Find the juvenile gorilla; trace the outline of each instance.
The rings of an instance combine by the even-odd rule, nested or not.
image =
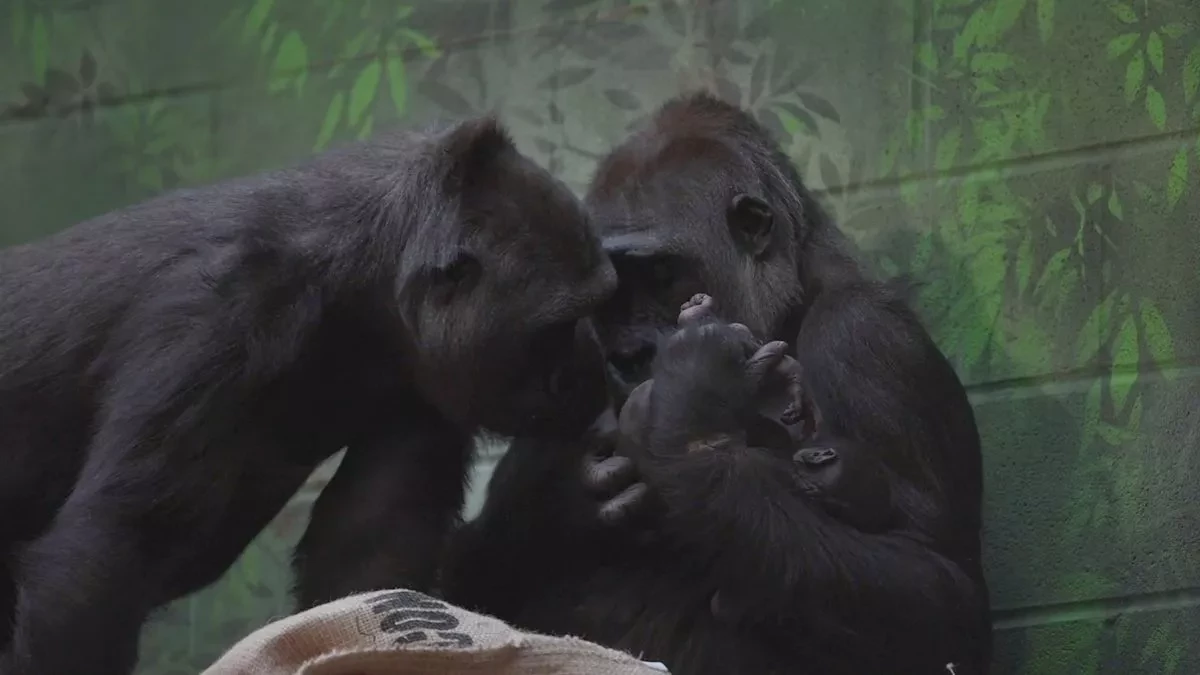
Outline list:
[[[793,473],[794,489],[830,514],[864,532],[881,532],[891,525],[895,512],[891,506],[890,480],[880,460],[844,439],[831,439],[814,425],[819,416],[802,392],[802,370],[796,360],[786,354],[787,344],[779,340],[762,345],[743,324],[725,324],[715,318],[712,297],[700,293],[682,305],[679,320],[680,330],[665,341],[670,355],[658,354],[654,377],[635,387],[622,407],[618,424],[617,455],[632,458],[643,478],[657,471],[671,471],[675,461],[685,455],[700,452],[729,452],[741,447],[758,449],[781,461],[776,468],[782,473]]]
[[[449,599],[536,630],[579,635],[666,663],[674,675],[986,673],[990,656],[988,600],[980,559],[982,473],[978,431],[965,391],[952,368],[894,287],[871,280],[853,259],[848,242],[818,205],[787,158],[748,114],[705,93],[668,101],[644,126],[602,160],[586,200],[621,279],[616,295],[598,312],[596,325],[623,394],[649,377],[684,377],[690,369],[673,366],[671,349],[656,359],[660,337],[674,332],[679,306],[700,291],[713,293],[723,319],[744,324],[756,336],[793,343],[805,394],[820,414],[818,427],[840,454],[863,453],[848,466],[881,471],[866,483],[884,480],[889,518],[862,530],[796,489],[797,461],[733,442],[722,451],[685,454],[637,477],[634,460],[606,454],[607,434],[584,434],[575,457],[538,450],[543,441],[518,439],[496,468],[483,512],[455,536],[441,582]],[[702,417],[710,401],[687,397],[685,386],[678,415]],[[655,411],[666,434],[674,432],[669,412]],[[833,481],[854,487],[854,476]]]
[[[135,663],[140,625],[152,609],[217,580],[323,459],[348,445],[345,461],[317,504],[297,556],[298,592],[302,606],[398,580],[417,588],[431,583],[444,533],[457,519],[474,434],[480,429],[564,439],[579,438],[605,405],[604,357],[585,317],[614,290],[616,277],[579,203],[567,189],[519,153],[495,120],[484,118],[427,134],[404,134],[331,152],[297,168],[172,194],[86,222],[41,242],[0,253],[0,431],[6,447],[0,463],[0,549],[6,564],[1,673],[128,673]],[[369,527],[380,512],[400,535],[387,542]]]

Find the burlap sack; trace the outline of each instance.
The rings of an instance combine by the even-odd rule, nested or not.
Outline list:
[[[628,655],[574,638],[559,638],[521,632],[496,619],[461,609],[414,591],[400,589],[351,596],[269,624],[240,641],[206,671],[203,675],[477,675],[660,675],[667,670],[660,665],[644,663]]]

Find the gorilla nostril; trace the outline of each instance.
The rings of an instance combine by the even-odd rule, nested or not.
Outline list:
[[[619,372],[628,379],[630,375],[639,375],[648,368],[656,353],[656,348],[654,344],[647,343],[634,348],[615,351],[609,355],[609,359]]]

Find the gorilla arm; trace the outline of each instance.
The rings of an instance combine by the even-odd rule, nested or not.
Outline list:
[[[612,455],[616,423],[611,412],[606,412],[587,433],[575,440],[515,439],[496,467],[488,486],[486,502],[478,517],[460,527],[451,537],[441,571],[440,592],[448,601],[512,620],[533,595],[540,595],[561,574],[577,574],[577,569],[590,567],[618,537],[631,512],[645,500],[646,486],[638,481],[631,459]],[[560,443],[567,447],[546,448],[549,443]]]
[[[865,616],[895,632],[901,626],[915,634],[940,635],[957,625],[951,617],[962,617],[978,603],[974,584],[954,563],[930,548],[926,539],[914,531],[896,530],[883,534],[865,534],[838,521],[799,495],[793,473],[784,461],[761,449],[743,446],[716,448],[670,460],[660,459],[642,465],[642,476],[664,506],[658,534],[680,548],[681,565],[702,570],[720,590],[720,614],[767,625],[796,616],[830,616],[859,621]],[[919,500],[920,496],[909,486],[892,486],[900,499]]]
[[[719,589],[719,616],[770,626],[792,617],[839,624],[841,630],[882,637],[915,656],[914,644],[936,640],[939,651],[964,649],[948,660],[976,661],[976,620],[986,620],[986,592],[970,556],[972,511],[957,513],[971,505],[951,502],[931,476],[943,475],[978,481],[969,471],[970,448],[953,448],[943,439],[961,437],[939,426],[972,415],[960,383],[912,314],[885,286],[867,284],[823,293],[809,311],[798,344],[804,384],[822,414],[827,431],[875,451],[890,483],[895,525],[880,534],[865,533],[829,515],[806,495],[805,479],[787,456],[750,445],[738,433],[737,410],[755,399],[753,376],[739,382],[734,346],[727,341],[722,355],[718,333],[703,339],[683,339],[661,351],[654,369],[654,392],[646,456],[638,463],[642,478],[661,504],[658,534],[679,549],[676,557]],[[947,641],[946,637],[965,630],[972,635]],[[688,442],[698,436],[718,442],[703,444]],[[932,414],[929,407],[941,407],[942,415]]]

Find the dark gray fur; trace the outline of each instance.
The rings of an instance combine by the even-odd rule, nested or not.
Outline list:
[[[217,580],[323,459],[348,445],[343,465],[317,503],[296,559],[301,606],[394,582],[419,588],[430,582],[443,534],[457,517],[474,434],[480,430],[561,438],[579,437],[604,404],[603,358],[585,317],[611,292],[617,279],[579,203],[566,188],[519,153],[494,119],[482,118],[422,134],[396,134],[332,151],[295,168],[171,194],[96,218],[41,241],[0,252],[0,550],[6,569],[0,580],[0,674],[80,673],[121,675],[134,666],[140,625],[152,609]]]
[[[987,673],[991,640],[986,587],[980,557],[982,474],[979,436],[965,389],[916,316],[893,286],[871,280],[855,263],[848,243],[803,184],[792,164],[748,113],[704,93],[671,100],[601,162],[586,200],[619,274],[620,287],[598,314],[597,329],[625,391],[652,376],[657,390],[646,462],[606,455],[614,425],[608,414],[605,434],[583,436],[574,454],[539,451],[540,441],[518,439],[496,469],[482,514],[458,533],[443,573],[447,597],[535,630],[578,635],[665,663],[674,675],[832,675],[944,673],[952,662],[958,675]],[[829,512],[804,489],[795,456],[733,441],[720,451],[678,452],[697,431],[708,432],[758,404],[744,376],[744,352],[688,339],[660,350],[662,336],[672,333],[681,302],[702,291],[715,297],[722,318],[747,325],[754,334],[794,345],[806,394],[821,412],[824,431],[870,456],[865,466],[882,470],[869,480],[886,480],[892,517],[880,531],[865,531]]]

